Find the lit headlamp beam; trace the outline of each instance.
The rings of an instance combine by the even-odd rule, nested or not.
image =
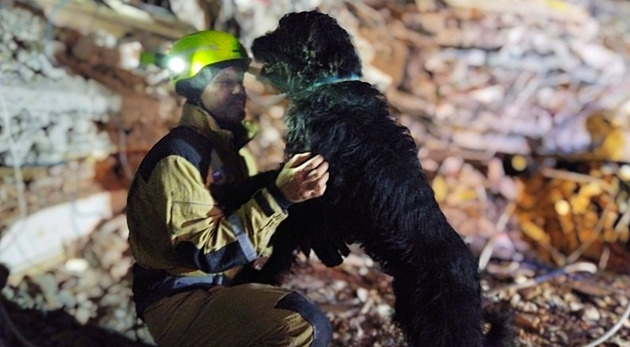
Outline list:
[[[176,74],[183,72],[186,66],[186,64],[181,58],[177,57],[170,57],[168,61],[167,66],[169,70]]]

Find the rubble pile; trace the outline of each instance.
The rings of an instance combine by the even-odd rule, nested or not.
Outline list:
[[[2,7],[0,11],[0,33],[3,43],[0,48],[0,81],[3,92],[0,101],[1,126],[0,131],[0,162],[4,165],[50,165],[65,161],[106,154],[114,150],[106,133],[98,126],[109,121],[109,115],[118,110],[120,102],[119,97],[96,82],[67,73],[63,68],[54,66],[46,52],[54,43],[50,35],[46,33],[46,21],[28,11],[18,8]]]
[[[16,177],[14,168],[8,167],[0,167],[0,195],[2,202],[0,209],[0,234],[3,229],[13,224],[30,213],[68,201],[89,196],[103,190],[103,186],[99,185],[96,170],[95,162],[88,160],[79,160],[75,161],[63,162],[54,165],[23,168]]]
[[[627,1],[547,0],[505,1],[485,0],[349,1],[228,1],[202,9],[185,0],[163,1],[174,13],[136,1],[114,1],[121,6],[114,8],[100,1],[73,2],[54,16],[50,0],[29,1],[47,6],[43,13],[24,9],[30,6],[0,5],[0,201],[0,238],[5,228],[36,210],[104,190],[124,190],[144,154],[176,121],[181,100],[175,97],[166,74],[155,67],[135,67],[124,54],[141,50],[160,51],[184,31],[205,26],[236,32],[246,46],[276,25],[283,13],[317,8],[332,15],[350,32],[363,62],[364,79],[384,91],[394,116],[409,129],[420,147],[419,156],[445,215],[479,258],[485,295],[507,304],[515,311],[519,346],[583,345],[602,335],[619,320],[627,304],[629,239],[630,85],[630,5]],[[11,279],[2,290],[4,305],[19,332],[38,345],[138,345],[153,344],[145,326],[135,317],[130,288],[130,258],[124,214],[118,214],[88,235],[67,246],[66,259],[41,271]],[[284,286],[302,292],[321,306],[335,326],[334,346],[403,346],[402,336],[389,317],[394,299],[388,276],[356,248],[341,266],[328,270],[315,259],[301,259]],[[248,117],[260,125],[259,135],[248,145],[261,170],[274,168],[283,160],[284,113],[287,101],[247,74]],[[625,346],[630,338],[630,321],[626,319],[606,346]],[[597,263],[579,274],[563,270],[581,260]],[[15,342],[15,330],[0,320],[0,339],[10,335],[9,346]],[[618,276],[606,272],[588,273],[600,269],[618,270]],[[85,18],[93,20],[94,26],[85,26]],[[82,20],[66,21],[80,13]]]
[[[67,246],[66,254],[68,259],[60,266],[35,275],[28,275],[20,279],[9,280],[9,285],[2,290],[2,295],[16,305],[13,309],[14,322],[27,340],[39,346],[60,346],[67,345],[90,346],[99,345],[103,346],[114,345],[139,346],[153,343],[152,338],[145,327],[135,315],[135,307],[131,299],[131,276],[130,269],[132,262],[127,243],[128,232],[125,215],[119,215],[99,225],[95,232]],[[20,313],[18,307],[31,310],[30,314]],[[47,315],[33,317],[34,312],[43,312]],[[0,332],[4,332],[1,323]],[[75,344],[78,335],[79,343]]]
[[[95,81],[78,76],[55,64],[46,51],[55,46],[45,20],[31,11],[17,7],[3,5],[0,9],[0,35],[3,43],[0,47],[0,193],[3,202],[0,208],[0,235],[9,226],[27,215],[43,208],[95,193],[102,189],[95,181],[96,162],[113,153],[116,147],[104,129],[104,125],[111,120],[110,115],[118,110],[121,100],[116,94]]]
[[[604,110],[609,121],[628,128],[628,86],[630,37],[622,16],[612,16],[611,10],[627,14],[630,10],[626,3],[604,4],[529,1],[528,7],[539,15],[534,16],[519,10],[520,6],[503,6],[489,2],[447,1],[451,7],[437,11],[405,11],[399,20],[386,20],[392,33],[399,33],[400,38],[410,43],[411,53],[398,91],[390,93],[390,101],[403,115],[427,117],[432,123],[429,130],[439,139],[447,139],[445,146],[489,153],[573,155],[594,150],[599,144],[586,124],[586,119],[595,112]],[[613,153],[606,153],[599,158],[610,160],[630,160],[627,153],[622,151],[626,142]],[[416,137],[421,140],[427,136],[419,132]]]
[[[126,240],[128,233],[124,214],[120,214],[100,224],[93,233],[67,246],[68,260],[61,266],[17,280],[12,278],[2,290],[2,296],[10,301],[5,303],[15,326],[31,342],[39,346],[141,346],[154,345],[145,325],[135,316],[135,308],[131,298],[131,274],[129,270],[132,261]],[[625,289],[630,285],[630,277],[607,273],[593,274],[561,275],[532,287],[516,288],[512,284],[548,274],[549,269],[528,261],[492,261],[482,275],[482,287],[489,296],[506,303],[514,311],[518,346],[583,345],[602,335],[604,331],[617,322],[628,302]],[[332,346],[405,346],[401,331],[392,323],[391,316],[395,299],[391,289],[391,277],[381,272],[379,267],[357,247],[353,246],[350,254],[338,268],[326,268],[315,256],[308,259],[301,256],[283,286],[301,293],[317,303],[331,321],[334,331]],[[606,346],[624,346],[622,342],[630,339],[630,321],[625,321],[620,331]],[[0,336],[13,336],[0,320]],[[8,345],[13,345],[14,340],[8,340]]]
[[[630,186],[630,165],[607,164],[595,164],[570,172],[546,169],[538,175],[524,180],[524,188],[517,200],[516,214],[523,232],[535,243],[537,257],[550,263],[563,266],[584,258],[598,263],[600,267],[623,273],[627,272],[630,259],[630,210],[628,205]]]

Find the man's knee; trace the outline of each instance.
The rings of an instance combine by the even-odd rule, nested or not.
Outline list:
[[[332,337],[332,328],[330,322],[322,311],[314,304],[296,292],[291,292],[285,296],[276,304],[275,308],[290,310],[296,312],[307,322],[313,327],[313,341],[312,346],[325,347],[330,344]]]

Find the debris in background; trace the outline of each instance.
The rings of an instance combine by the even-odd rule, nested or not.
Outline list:
[[[174,38],[203,25],[236,33],[248,47],[254,38],[274,28],[282,13],[318,8],[334,16],[351,33],[363,62],[364,79],[385,92],[395,117],[410,130],[421,149],[418,154],[444,213],[480,259],[482,287],[494,299],[515,309],[519,346],[584,345],[601,336],[619,320],[628,304],[630,141],[630,11],[630,2],[618,0],[593,1],[577,0],[471,1],[467,0],[367,1],[308,0],[195,2],[120,0],[92,1],[23,0],[0,4],[0,87],[6,101],[0,108],[0,138],[20,142],[0,141],[0,164],[13,166],[0,168],[0,238],[9,225],[41,208],[105,190],[124,190],[145,152],[176,122],[181,99],[175,97],[166,73],[152,67],[134,67],[139,51],[164,52]],[[76,345],[142,345],[152,342],[144,326],[135,316],[130,298],[129,254],[123,215],[102,223],[90,236],[68,246],[68,259],[34,270],[20,281],[12,277],[2,291],[2,300],[19,331],[41,346],[69,343]],[[401,335],[389,318],[393,300],[389,277],[356,248],[341,266],[328,270],[315,259],[301,258],[285,286],[302,292],[321,306],[335,326],[334,346],[404,346]],[[247,115],[262,125],[260,134],[248,145],[262,170],[274,168],[282,161],[285,101],[249,75]],[[589,260],[604,268],[620,272],[567,273],[545,278],[577,260]],[[630,337],[629,319],[604,346],[626,346]],[[13,336],[7,322],[0,321],[0,345],[4,336]],[[114,331],[126,337],[108,335],[103,332]]]
[[[525,178],[520,181],[523,189],[517,200],[516,215],[524,233],[534,246],[537,257],[555,265],[563,266],[581,259],[588,259],[598,262],[602,268],[627,273],[630,262],[630,180],[624,175],[630,168],[629,164],[575,162],[564,164],[570,167],[563,170],[547,168],[543,169],[532,178]]]

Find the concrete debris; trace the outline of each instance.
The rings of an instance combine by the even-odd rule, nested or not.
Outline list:
[[[236,33],[247,48],[257,36],[275,28],[282,14],[316,8],[336,18],[351,35],[363,62],[363,79],[377,86],[387,97],[394,117],[408,128],[421,149],[417,152],[445,215],[475,253],[483,255],[482,288],[499,294],[494,298],[514,308],[519,341],[524,345],[585,345],[614,325],[627,305],[628,224],[630,220],[628,198],[630,142],[630,3],[622,0],[468,0],[364,1],[300,0],[161,1],[157,6],[131,0],[73,1],[54,13],[58,0],[36,0],[0,7],[0,232],[32,211],[104,190],[124,191],[147,150],[177,121],[182,99],[175,96],[167,73],[155,67],[137,67],[138,52],[164,52],[176,38],[193,30],[212,28]],[[111,345],[144,345],[152,342],[146,328],[135,318],[130,297],[130,259],[122,215],[104,223],[87,238],[68,246],[68,259],[20,281],[8,283],[3,291],[14,319],[43,347],[79,336],[87,347],[106,340]],[[300,259],[285,286],[300,291],[320,305],[334,325],[334,346],[403,346],[402,336],[390,319],[393,300],[391,279],[355,248],[339,268],[328,269],[314,259]],[[259,124],[261,132],[248,146],[261,170],[276,168],[283,158],[285,100],[249,74],[244,82],[248,91],[247,116]],[[602,271],[590,276],[562,276],[530,288],[500,290],[505,283],[527,283],[550,268],[584,258],[599,262],[599,268],[619,269],[620,275]],[[70,328],[54,326],[56,319],[40,319],[42,329],[32,329],[36,320],[22,313],[28,309],[60,313],[76,324],[114,330],[128,337],[122,342],[92,331],[73,335]],[[612,343],[626,346],[630,333],[627,319]],[[578,240],[594,243],[596,248],[585,249]],[[31,12],[24,9],[38,4],[42,10]],[[0,285],[8,277],[0,272]],[[592,181],[601,188],[593,192]]]
[[[0,34],[5,42],[0,49],[0,59],[3,63],[0,72],[0,115],[0,165],[50,165],[66,160],[83,158],[94,155],[103,156],[113,151],[114,147],[107,136],[97,125],[108,122],[109,116],[120,108],[120,98],[97,82],[68,74],[63,68],[55,67],[43,51],[43,46],[53,38],[45,38],[45,20],[21,8],[0,8]]]

